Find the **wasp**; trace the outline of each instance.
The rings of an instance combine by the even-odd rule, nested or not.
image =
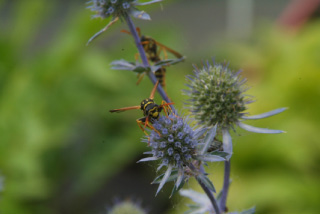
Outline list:
[[[181,54],[174,50],[162,44],[151,37],[142,35],[141,37],[141,33],[140,28],[136,28],[137,31],[140,38],[140,41],[143,47],[147,57],[150,62],[156,63],[162,60],[160,56],[161,52],[165,53],[164,54],[164,59],[168,59],[167,51],[168,52],[169,52],[179,59],[184,57]],[[156,77],[159,81],[161,86],[165,89],[166,87],[165,76],[166,78],[166,68],[163,66],[154,72]],[[142,79],[144,75],[144,73],[142,74],[138,74],[138,78],[137,84],[139,84]],[[128,33],[126,34],[131,34],[129,31],[123,30],[120,32]],[[138,58],[136,54],[136,56],[136,61]]]
[[[149,97],[149,98],[145,99],[141,101],[140,105],[136,106],[127,107],[118,109],[110,110],[111,113],[116,112],[123,112],[129,110],[137,109],[141,109],[143,112],[144,117],[137,119],[136,121],[141,130],[147,135],[148,135],[145,130],[146,126],[153,130],[157,132],[160,136],[160,133],[151,125],[154,121],[158,119],[162,110],[164,110],[166,116],[167,116],[172,113],[172,110],[170,106],[171,105],[175,103],[167,103],[164,101],[162,101],[161,105],[157,105],[154,101],[154,95],[159,83],[159,81],[157,81],[157,82],[153,88]]]

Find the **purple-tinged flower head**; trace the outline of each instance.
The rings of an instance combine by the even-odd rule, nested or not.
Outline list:
[[[150,19],[149,15],[143,11],[138,10],[136,7],[154,3],[162,1],[160,0],[155,0],[147,2],[141,3],[140,3],[136,0],[92,0],[87,3],[92,5],[87,7],[97,14],[92,17],[95,18],[106,18],[110,16],[114,18],[119,17],[119,18],[123,17],[127,15],[131,15],[135,17],[135,18],[144,19]],[[109,8],[113,8],[113,10],[111,9]]]
[[[121,17],[127,14],[131,6],[134,2],[134,0],[90,0],[92,1],[87,2],[93,4],[87,7],[97,14],[92,17],[95,18],[106,18],[112,15],[114,18],[117,17]],[[112,13],[115,12],[114,14]]]
[[[188,103],[188,107],[194,117],[199,123],[209,127],[216,125],[223,138],[223,151],[229,154],[226,159],[230,159],[232,152],[232,141],[229,130],[237,126],[251,132],[272,134],[284,132],[280,130],[273,130],[255,127],[242,123],[243,120],[260,119],[272,116],[285,110],[287,108],[280,108],[263,114],[252,116],[247,116],[248,113],[243,112],[248,109],[246,105],[252,102],[244,93],[247,89],[245,85],[246,79],[241,78],[240,72],[234,72],[225,65],[213,62],[212,66],[208,61],[200,70],[195,66],[194,76],[187,76],[189,90],[184,91],[190,98]]]
[[[134,202],[130,200],[124,200],[126,201],[122,201],[118,202],[110,208],[108,208],[108,214],[129,214],[127,213],[134,214],[147,214],[147,212],[143,209],[139,203]]]
[[[158,120],[155,121],[153,125],[156,131],[152,130],[149,137],[150,145],[155,145],[153,144],[161,145],[156,147],[152,146],[152,151],[157,153],[162,151],[164,155],[163,157],[165,160],[169,160],[169,164],[170,164],[178,168],[180,163],[181,164],[188,162],[184,157],[187,151],[192,157],[195,152],[195,145],[191,145],[185,142],[185,139],[192,139],[193,137],[192,135],[193,131],[190,127],[187,121],[185,121],[180,117],[172,114],[167,117],[163,116]]]
[[[209,146],[214,139],[216,132],[216,126],[215,126],[209,130],[201,127],[196,129],[190,128],[191,119],[181,117],[171,113],[169,116],[161,116],[158,120],[154,121],[153,126],[154,130],[151,130],[150,134],[145,137],[142,142],[148,142],[152,150],[145,154],[151,154],[151,157],[143,158],[138,162],[151,161],[160,161],[159,171],[164,165],[167,169],[164,174],[155,179],[154,183],[159,183],[158,193],[159,191],[171,176],[171,180],[175,180],[175,189],[179,189],[183,186],[184,182],[190,175],[190,170],[195,170],[194,163],[202,161],[207,162],[225,161],[225,153],[213,153],[215,154],[208,153]],[[205,138],[203,135],[206,133]],[[172,172],[175,175],[171,175]]]
[[[137,6],[142,6],[162,1],[163,0],[153,0],[146,2],[140,3],[136,0],[92,0],[87,3],[90,4],[87,8],[96,13],[91,17],[93,18],[100,18],[104,19],[105,18],[112,17],[111,21],[102,29],[89,39],[88,44],[106,30],[119,19],[121,20],[125,19],[129,16],[132,16],[139,19],[150,20],[151,20],[150,15],[145,12],[138,9],[137,10]]]

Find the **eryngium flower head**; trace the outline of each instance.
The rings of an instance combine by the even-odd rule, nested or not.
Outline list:
[[[149,143],[152,149],[152,153],[154,157],[162,161],[161,166],[166,166],[171,165],[175,168],[182,167],[183,164],[187,164],[192,158],[195,153],[195,149],[197,145],[196,139],[194,139],[195,134],[193,130],[188,123],[188,120],[184,120],[181,118],[171,113],[168,117],[163,116],[154,122],[153,126],[156,130],[152,130],[150,134],[145,141],[149,141]]]
[[[212,154],[207,152],[210,144],[214,139],[216,132],[216,125],[209,132],[207,129],[199,128],[195,130],[192,129],[189,124],[191,122],[188,118],[184,119],[174,114],[169,114],[171,115],[161,117],[153,123],[154,130],[151,130],[151,132],[143,141],[148,143],[151,147],[152,151],[144,153],[153,155],[152,157],[144,158],[137,162],[161,160],[161,163],[157,170],[160,170],[163,166],[167,166],[166,172],[162,175],[155,179],[154,183],[159,183],[159,187],[156,194],[157,194],[170,177],[170,180],[176,180],[174,191],[180,189],[183,185],[185,178],[184,173],[187,171],[195,176],[204,177],[203,175],[199,175],[199,172],[195,171],[194,167],[189,168],[195,160],[207,162],[225,161],[224,154],[218,154],[216,153]],[[207,133],[204,138],[203,136],[206,131]]]
[[[88,44],[109,28],[109,27],[120,19],[124,18],[128,18],[128,15],[132,15],[133,17],[141,19],[150,20],[150,16],[145,12],[137,9],[136,6],[140,6],[154,3],[162,1],[163,0],[153,0],[148,2],[140,3],[136,1],[138,0],[92,0],[87,3],[91,3],[93,4],[87,7],[96,13],[93,17],[94,18],[106,18],[110,16],[112,17],[111,21],[102,29],[92,36],[89,40],[87,44]]]
[[[207,65],[204,65],[202,69],[195,68],[194,72],[196,76],[187,76],[189,84],[187,85],[191,90],[184,90],[191,98],[189,101],[189,107],[192,113],[199,123],[208,126],[212,126],[216,124],[222,134],[223,140],[223,151],[229,154],[226,159],[231,159],[233,149],[231,136],[229,130],[235,125],[236,125],[245,130],[258,133],[272,134],[283,133],[283,131],[255,127],[242,123],[243,120],[253,120],[265,118],[283,112],[287,108],[280,108],[258,115],[247,116],[247,113],[242,112],[247,109],[246,105],[252,102],[251,100],[246,98],[243,92],[247,91],[244,85],[247,79],[241,79],[238,72],[235,73],[222,64],[216,64],[210,65],[207,61]]]
[[[188,76],[188,85],[190,89],[187,93],[190,97],[189,103],[190,109],[197,121],[207,126],[212,126],[216,124],[221,128],[229,128],[240,119],[246,109],[246,104],[250,101],[245,99],[245,95],[242,93],[246,90],[243,85],[246,79],[240,79],[239,72],[235,73],[228,68],[228,67],[221,64],[210,65],[209,63],[201,69],[195,68],[194,72],[196,76]]]
[[[118,17],[123,17],[127,15],[131,15],[135,17],[135,18],[146,19],[150,19],[150,16],[146,13],[137,9],[136,6],[140,6],[149,4],[161,1],[162,0],[155,0],[143,3],[138,3],[137,0],[92,0],[87,3],[91,3],[93,4],[88,7],[97,14],[92,17],[95,18],[106,18],[110,16],[112,16],[114,19]]]

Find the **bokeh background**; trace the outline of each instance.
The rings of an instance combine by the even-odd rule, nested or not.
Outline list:
[[[154,164],[135,164],[148,149],[140,140],[143,134],[134,121],[141,116],[141,111],[132,111],[119,114],[110,114],[108,110],[137,104],[149,95],[152,86],[147,77],[136,87],[136,75],[128,71],[111,71],[110,62],[122,58],[133,62],[136,51],[132,38],[128,35],[120,33],[120,29],[127,29],[124,23],[117,23],[89,46],[84,46],[90,37],[108,23],[108,20],[90,19],[92,13],[86,9],[86,1],[0,0],[0,173],[4,179],[0,196],[0,209],[2,214],[102,214],[116,202],[130,198],[139,203],[152,214],[183,213],[186,209],[185,203],[190,202],[176,195],[173,199],[168,199],[171,190],[168,184],[157,197],[153,197],[157,186],[150,185],[156,173]],[[185,87],[185,75],[192,73],[192,63],[201,66],[201,61],[213,58],[219,62],[230,61],[230,67],[236,70],[242,69],[244,77],[248,78],[249,93],[257,100],[249,108],[251,115],[282,107],[290,107],[287,111],[274,117],[250,123],[255,126],[285,130],[287,134],[275,135],[254,134],[239,130],[233,135],[234,153],[232,160],[232,183],[227,204],[230,211],[239,211],[256,205],[257,213],[293,213],[315,214],[320,212],[320,122],[320,22],[319,17],[320,5],[318,0],[241,0],[173,0],[144,7],[151,16],[153,21],[134,20],[144,34],[149,35],[186,56],[187,61],[167,68],[167,89],[170,97],[174,100],[176,108],[182,110],[185,97],[180,94]],[[207,169],[217,189],[222,187],[223,163],[210,164]],[[192,179],[186,187],[200,190]],[[159,103],[162,98],[155,96]]]

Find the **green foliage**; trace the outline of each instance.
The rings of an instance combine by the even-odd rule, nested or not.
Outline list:
[[[135,75],[131,72],[111,70],[109,64],[114,60],[123,58],[133,61],[135,52],[130,36],[124,35],[121,43],[111,35],[115,30],[120,36],[120,28],[113,27],[88,47],[84,46],[90,36],[101,28],[101,23],[108,24],[99,20],[90,20],[90,11],[83,10],[85,6],[77,3],[77,7],[66,8],[68,15],[61,16],[57,13],[63,6],[59,6],[53,1],[34,0],[32,1],[12,1],[9,6],[1,0],[1,11],[6,10],[6,19],[0,20],[0,171],[5,180],[0,202],[0,211],[5,214],[70,213],[95,213],[94,208],[108,202],[104,201],[98,205],[90,203],[111,178],[129,163],[136,161],[144,146],[138,139],[143,135],[134,120],[142,116],[140,111],[134,111],[113,116],[108,113],[109,109],[139,104],[151,84],[144,80],[137,88]],[[250,113],[257,114],[283,106],[289,107],[288,111],[274,118],[253,122],[256,126],[280,128],[288,133],[280,136],[264,136],[239,130],[240,137],[234,136],[234,155],[232,161],[232,172],[233,184],[230,190],[228,201],[228,210],[241,210],[256,204],[258,213],[305,213],[316,214],[320,209],[318,201],[319,196],[319,157],[320,147],[319,140],[320,102],[319,98],[320,60],[320,32],[319,23],[314,23],[295,35],[289,35],[273,29],[265,30],[256,36],[251,44],[234,44],[228,49],[223,46],[224,57],[236,68],[244,68],[243,76],[248,77],[250,85],[254,86],[250,92],[260,101],[250,105]],[[167,89],[178,107],[182,98],[179,96],[184,74],[191,73],[190,64],[197,61],[188,59],[185,73],[180,67],[168,68]],[[153,37],[165,44],[173,44],[175,34],[161,26],[157,25],[157,31],[146,33],[165,32],[160,36]],[[222,174],[221,163],[208,176],[214,175],[213,182],[218,189]],[[101,43],[110,39],[114,45],[109,42]],[[197,37],[197,44],[202,40]],[[181,40],[175,44],[182,44]]]
[[[244,69],[243,76],[247,77],[252,88],[248,93],[254,95],[258,102],[251,104],[250,113],[257,114],[282,106],[290,107],[287,111],[271,119],[266,119],[254,122],[254,126],[273,127],[285,130],[287,134],[272,136],[252,134],[248,134],[238,129],[241,137],[234,136],[235,145],[232,166],[232,177],[237,177],[233,181],[228,199],[229,209],[234,210],[257,204],[257,213],[317,213],[320,208],[314,199],[320,197],[319,190],[319,166],[315,163],[319,162],[320,143],[318,130],[320,118],[320,99],[319,81],[320,77],[320,51],[320,34],[319,21],[310,24],[295,35],[272,28],[265,28],[255,35],[251,43],[238,43],[224,48],[225,58],[229,59],[233,66]],[[247,197],[242,197],[242,192],[246,192]]]
[[[93,47],[86,47],[85,43],[94,31],[95,24],[89,17],[89,11],[85,11],[82,4],[65,14],[69,18],[51,23],[52,18],[56,19],[58,15],[51,12],[59,9],[55,3],[36,0],[30,2],[20,1],[12,2],[10,6],[3,6],[10,9],[8,17],[1,25],[5,26],[0,35],[0,134],[0,170],[6,181],[0,204],[0,210],[4,213],[58,213],[62,210],[67,213],[88,213],[92,210],[86,202],[117,172],[140,153],[143,146],[138,140],[141,133],[135,122],[142,112],[134,112],[116,117],[109,115],[108,110],[116,107],[118,102],[126,105],[141,101],[133,94],[142,94],[143,88],[136,88],[134,76],[111,70],[109,64],[117,55],[108,51],[102,51]]]

